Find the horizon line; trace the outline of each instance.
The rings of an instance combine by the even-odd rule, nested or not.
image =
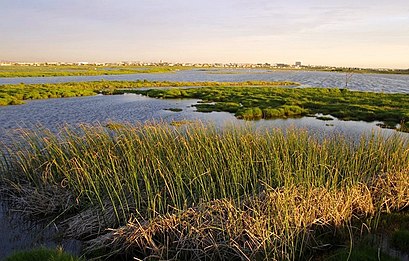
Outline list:
[[[231,66],[238,65],[236,66],[252,65],[264,67],[281,67],[277,65],[292,66],[297,66],[298,61],[302,64],[298,67],[319,67],[353,69],[377,69],[400,70],[408,70],[409,68],[405,68],[401,67],[400,68],[382,67],[372,67],[350,66],[329,65],[311,64],[304,64],[298,60],[292,63],[282,62],[275,62],[271,63],[267,62],[259,62],[255,63],[249,62],[180,62],[182,61],[176,62],[163,60],[155,61],[122,60],[112,61],[89,61],[85,60],[71,61],[43,60],[41,61],[17,60],[0,60],[0,66],[15,65],[23,65],[27,66],[39,64],[37,65],[98,65],[103,66],[108,64],[125,65],[129,65],[156,66],[160,65],[167,66],[173,66],[177,65],[182,66],[193,66],[197,65],[208,66],[214,66],[218,65],[227,66]]]

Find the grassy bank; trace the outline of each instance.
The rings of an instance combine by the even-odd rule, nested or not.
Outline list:
[[[94,95],[98,93],[109,94],[121,93],[125,89],[147,87],[169,87],[192,86],[211,86],[215,87],[224,86],[266,86],[289,85],[297,85],[297,83],[287,82],[274,82],[250,81],[241,83],[235,82],[180,82],[158,81],[136,80],[138,81],[105,81],[83,82],[77,82],[50,84],[24,84],[0,85],[0,106],[22,104],[26,100],[69,97]]]
[[[409,205],[409,144],[398,136],[387,138],[374,135],[355,141],[342,136],[317,138],[301,130],[271,130],[257,131],[247,128],[228,128],[220,130],[198,124],[176,127],[163,124],[131,125],[112,124],[107,127],[95,126],[67,127],[55,135],[46,130],[22,133],[23,139],[3,151],[4,159],[1,166],[2,192],[14,202],[12,206],[33,217],[57,217],[67,237],[87,239],[87,253],[117,255],[129,259],[151,257],[155,259],[204,259],[297,260],[322,255],[323,250],[337,246],[342,239],[349,239],[348,231],[366,227],[371,230],[379,213],[400,211]]]
[[[117,65],[109,66],[83,65],[64,65],[58,66],[52,65],[32,66],[14,65],[12,66],[0,66],[0,77],[43,77],[66,76],[87,76],[110,75],[145,73],[167,73],[174,72],[178,70],[185,70],[190,69],[190,67],[172,66],[115,66]]]
[[[236,117],[246,119],[265,119],[295,117],[299,117],[307,115],[313,115],[319,113],[331,115],[342,120],[380,121],[384,122],[387,127],[395,128],[396,124],[402,124],[402,130],[406,130],[409,126],[406,124],[409,119],[409,94],[392,94],[354,91],[350,91],[346,89],[328,88],[289,88],[267,87],[254,88],[248,87],[219,87],[217,88],[209,87],[197,89],[192,88],[188,89],[168,89],[136,90],[133,92],[157,98],[190,98],[201,99],[203,102],[197,105],[197,110],[202,112],[219,111],[223,111],[235,113]]]

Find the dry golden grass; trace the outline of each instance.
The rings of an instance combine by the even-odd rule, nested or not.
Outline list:
[[[280,260],[296,260],[302,257],[302,251],[310,249],[319,249],[323,243],[315,240],[315,232],[318,228],[329,231],[339,228],[350,226],[352,222],[365,222],[366,218],[370,217],[381,211],[398,211],[409,206],[409,169],[400,173],[386,174],[378,178],[370,185],[358,184],[348,188],[335,189],[317,188],[308,188],[294,186],[282,188],[271,189],[262,193],[258,196],[237,203],[226,199],[203,203],[196,207],[181,211],[175,214],[166,214],[151,220],[142,221],[137,218],[131,219],[126,225],[94,239],[88,242],[88,250],[110,249],[110,254],[125,253],[131,257],[146,257],[162,259],[186,260],[190,259],[197,260],[253,260],[257,259]]]

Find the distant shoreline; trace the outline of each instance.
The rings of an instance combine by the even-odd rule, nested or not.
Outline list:
[[[226,66],[226,67],[208,65],[198,66],[149,65],[145,66],[125,65],[106,65],[108,66],[93,65],[12,65],[7,66],[0,66],[0,78],[27,77],[48,77],[71,76],[91,76],[116,75],[146,73],[170,73],[182,70],[191,70],[195,69],[202,70],[215,70],[219,71],[228,70],[243,70],[241,69],[254,70],[289,71],[310,71],[337,72],[351,74],[388,74],[409,75],[409,69],[372,69],[352,68],[330,67],[303,66],[295,67],[288,65],[280,67],[272,66],[254,65],[255,67]]]

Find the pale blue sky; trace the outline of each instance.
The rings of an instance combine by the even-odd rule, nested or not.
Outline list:
[[[300,60],[305,64],[370,67],[409,68],[409,0],[345,0],[341,1],[323,0],[269,0],[72,0],[0,0],[0,60],[27,61],[148,61],[190,62],[293,63]]]

